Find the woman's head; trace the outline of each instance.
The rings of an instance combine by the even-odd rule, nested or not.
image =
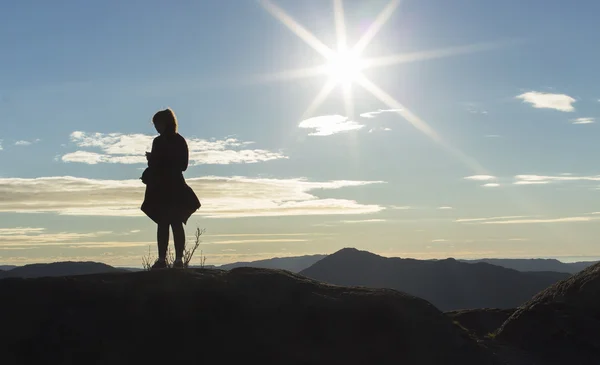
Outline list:
[[[153,116],[152,121],[155,127],[159,134],[172,133],[178,133],[178,123],[175,114],[172,109],[168,108],[158,112]]]

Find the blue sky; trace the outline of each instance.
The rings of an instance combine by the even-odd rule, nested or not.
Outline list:
[[[0,4],[0,203],[0,262],[10,264],[64,260],[95,260],[117,265],[140,265],[142,255],[154,247],[155,227],[139,210],[145,188],[138,179],[145,165],[144,154],[156,134],[149,121],[156,110],[172,106],[181,122],[180,131],[190,144],[192,165],[185,176],[204,204],[187,225],[190,237],[196,227],[206,228],[202,249],[211,264],[270,257],[332,252],[343,247],[356,247],[392,257],[599,257],[596,241],[600,233],[600,172],[596,163],[600,91],[593,80],[600,51],[595,47],[599,4],[590,0],[574,4],[552,0],[504,1],[456,0],[350,1],[307,0],[138,2],[10,1]],[[349,50],[363,39],[361,54],[338,52],[343,33]],[[331,92],[315,107],[310,107],[331,78]]]

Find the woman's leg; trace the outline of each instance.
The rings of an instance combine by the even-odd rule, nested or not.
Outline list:
[[[176,253],[176,259],[183,259],[183,255],[185,247],[185,233],[184,228],[182,222],[170,223],[173,230],[174,242],[175,249]]]
[[[159,260],[165,260],[167,255],[168,244],[169,238],[169,231],[170,225],[167,223],[158,223],[157,235],[158,249],[159,256]]]

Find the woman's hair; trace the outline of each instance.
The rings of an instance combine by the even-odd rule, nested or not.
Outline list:
[[[178,123],[177,118],[175,114],[172,109],[168,108],[167,109],[159,111],[153,116],[152,121],[154,124],[159,123],[164,123],[166,126],[166,131],[172,133],[178,133]]]

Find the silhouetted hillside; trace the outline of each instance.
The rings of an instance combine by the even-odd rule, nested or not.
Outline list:
[[[55,262],[57,263],[37,264],[33,264],[21,266],[8,271],[0,272],[0,279],[4,278],[15,277],[27,278],[46,277],[80,275],[115,272],[121,272],[126,270],[116,268],[102,263],[90,262]]]
[[[7,271],[15,268],[18,266],[10,265],[0,265],[0,270],[3,271]]]
[[[247,267],[264,268],[285,270],[297,273],[309,267],[326,256],[327,255],[308,255],[306,256],[276,258],[247,262],[237,262],[220,266],[217,268],[227,270],[239,267]]]
[[[445,313],[462,326],[476,335],[481,338],[497,331],[501,326],[517,309],[507,309],[485,308],[480,309],[475,309],[451,311]]]
[[[520,271],[548,271],[569,273],[574,274],[596,263],[595,261],[585,262],[564,263],[558,260],[552,259],[482,259],[478,260],[459,260],[468,263],[478,263],[483,262]]]
[[[426,299],[444,311],[475,308],[515,308],[530,299],[537,293],[552,284],[570,276],[565,273],[543,272],[521,272],[485,263],[469,264],[452,259],[440,260],[420,260],[382,257],[369,252],[346,248],[326,257],[307,269],[302,271],[301,274],[314,279],[338,285],[363,286],[377,288],[389,288],[401,291]]]
[[[599,364],[600,354],[600,264],[596,264],[569,278],[557,283],[543,291],[519,308],[501,327],[496,338],[527,350],[542,354],[547,357],[547,365],[553,360],[559,363],[566,363],[584,365]]]
[[[104,274],[61,278],[17,279],[0,280],[0,293],[11,300],[0,301],[0,351],[3,365],[20,364],[157,364],[162,363],[279,364],[340,364],[483,365],[490,364],[490,355],[446,316],[425,300],[387,289],[348,288],[322,284],[289,272],[249,268],[238,268],[231,270],[166,270],[146,272]]]

